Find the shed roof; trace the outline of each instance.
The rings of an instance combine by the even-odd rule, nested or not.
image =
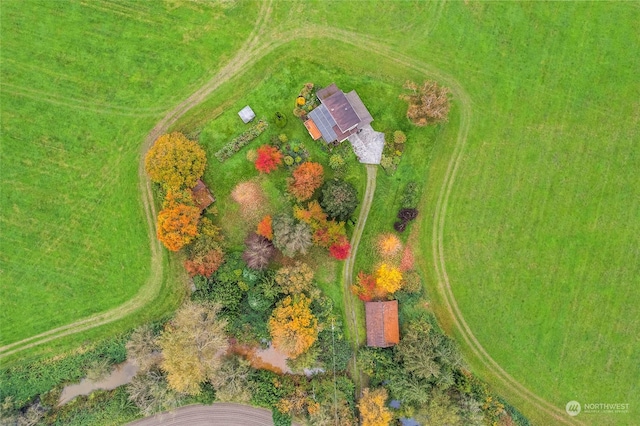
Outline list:
[[[242,110],[238,112],[238,114],[245,124],[249,122],[255,118],[255,114],[251,107],[247,105]]]
[[[215,202],[215,198],[210,191],[203,181],[199,179],[197,182],[195,187],[191,190],[194,201],[201,211],[205,210],[210,205]]]
[[[307,129],[313,140],[318,140],[322,135],[320,131],[313,120],[309,118],[304,124]]]
[[[399,343],[398,303],[396,299],[392,301],[376,302],[369,302],[365,303],[366,326],[367,332],[367,346],[376,347],[388,347]]]

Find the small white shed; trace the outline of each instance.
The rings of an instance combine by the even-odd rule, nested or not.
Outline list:
[[[238,114],[245,124],[250,122],[251,121],[255,118],[255,114],[251,107],[247,105],[242,110],[238,112]]]

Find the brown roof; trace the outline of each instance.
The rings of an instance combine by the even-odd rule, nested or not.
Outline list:
[[[367,346],[376,347],[388,347],[399,343],[398,301],[396,300],[381,302],[366,302],[365,307],[367,338]]]
[[[335,83],[332,83],[332,84],[324,88],[317,91],[316,94],[319,100],[323,101],[323,100],[340,91],[340,90]]]
[[[207,187],[202,180],[198,180],[195,187],[192,190],[192,195],[196,205],[200,208],[201,212],[214,202],[215,202],[215,198]]]
[[[349,101],[342,91],[338,91],[326,99],[322,100],[323,103],[333,118],[341,131],[345,132],[356,126],[360,121],[358,116],[349,102]]]
[[[322,135],[320,131],[313,120],[309,118],[304,124],[307,129],[313,140],[318,140]]]

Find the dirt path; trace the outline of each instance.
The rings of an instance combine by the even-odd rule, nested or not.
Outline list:
[[[461,121],[454,150],[439,193],[433,222],[432,235],[433,260],[438,280],[439,289],[445,300],[447,309],[466,346],[506,388],[551,418],[566,424],[582,424],[574,418],[569,418],[565,412],[527,389],[504,370],[486,351],[474,335],[465,320],[454,297],[446,268],[444,248],[444,227],[448,202],[463,155],[471,120],[473,107],[472,101],[458,81],[433,66],[395,52],[380,40],[348,31],[329,27],[311,25],[302,29],[267,33],[265,29],[271,10],[271,2],[265,2],[262,6],[253,32],[235,56],[210,80],[192,95],[169,112],[149,133],[141,149],[139,172],[140,192],[145,212],[152,255],[151,276],[135,297],[128,302],[110,311],[1,347],[0,358],[43,343],[118,320],[141,308],[154,299],[159,291],[162,278],[162,249],[155,237],[155,211],[150,184],[144,171],[143,155],[157,138],[189,110],[200,103],[218,87],[243,71],[276,48],[294,40],[304,38],[333,39],[383,57],[397,64],[419,72],[427,77],[436,79],[450,87],[461,108]],[[350,285],[357,245],[365,222],[366,214],[363,221],[359,219],[352,241],[352,254],[345,265],[344,280],[346,286]],[[355,338],[359,341],[357,322],[351,297],[345,297],[345,307]],[[371,173],[368,167],[368,190]],[[351,295],[345,287],[345,295]],[[375,171],[372,179],[375,183]],[[361,214],[366,210],[362,207]]]
[[[208,426],[212,425],[237,426],[273,426],[272,414],[269,410],[246,405],[231,403],[215,403],[211,405],[191,405],[179,408],[172,411],[160,413],[153,416],[130,423],[129,426],[154,426],[158,425],[171,426]]]
[[[357,222],[352,235],[351,243],[351,252],[349,256],[345,261],[343,268],[343,297],[345,308],[345,315],[348,320],[348,325],[355,339],[352,369],[352,375],[356,384],[356,395],[360,395],[362,382],[361,373],[358,371],[356,361],[357,350],[360,340],[358,323],[355,308],[355,298],[351,292],[350,287],[353,281],[353,274],[356,257],[360,241],[372,203],[376,185],[376,180],[378,165],[365,165],[367,174],[366,187]]]

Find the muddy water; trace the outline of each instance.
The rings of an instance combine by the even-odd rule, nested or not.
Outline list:
[[[272,346],[268,347],[270,348],[264,349],[259,349],[255,351],[255,356],[263,362],[279,369],[284,373],[292,373],[291,369],[286,365],[287,356],[283,353],[279,351]]]
[[[110,375],[100,380],[95,381],[84,378],[79,384],[69,385],[64,388],[61,394],[58,406],[63,405],[70,401],[74,398],[81,395],[87,395],[96,390],[100,389],[107,390],[111,390],[130,382],[137,372],[138,367],[127,361],[116,366]]]

